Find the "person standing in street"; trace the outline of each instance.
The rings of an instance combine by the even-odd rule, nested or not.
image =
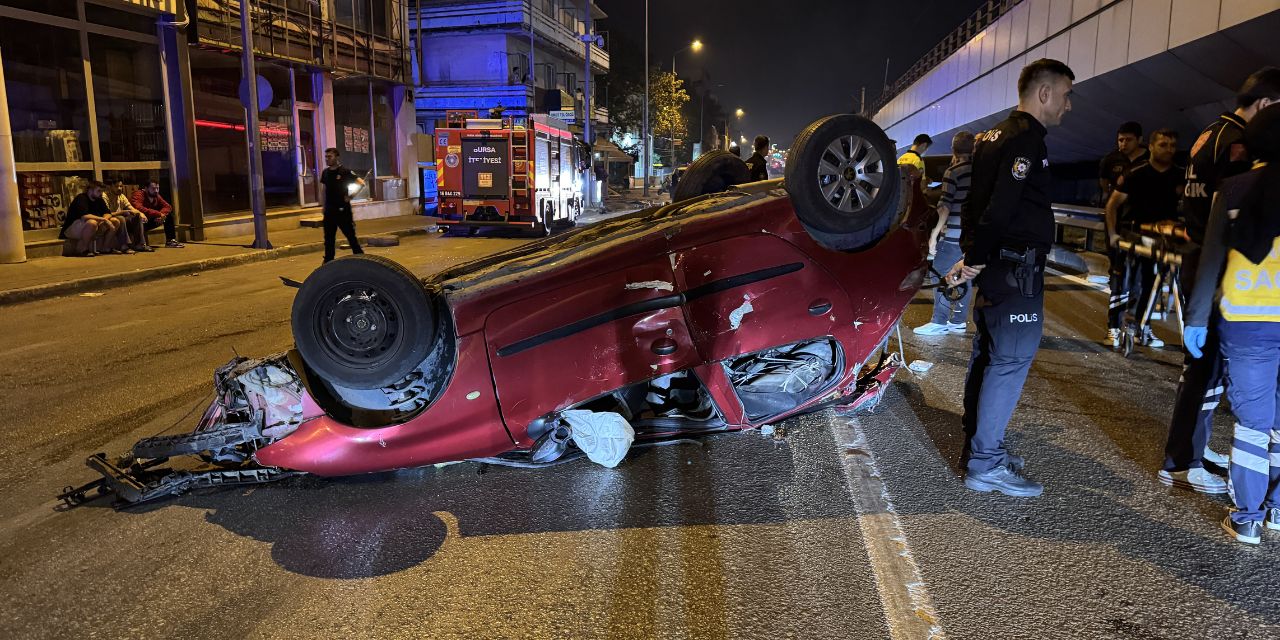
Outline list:
[[[1130,121],[1122,124],[1117,132],[1117,148],[1101,159],[1099,181],[1103,207],[1107,205],[1114,190],[1122,181],[1129,170],[1148,159],[1148,151],[1142,144],[1143,131],[1140,122]],[[1109,246],[1108,252],[1109,260],[1110,291],[1106,341],[1113,349],[1120,346],[1120,329],[1126,306],[1129,302],[1128,294],[1132,284],[1125,280],[1126,266],[1125,256],[1117,248]]]
[[[1280,270],[1280,103],[1262,109],[1248,124],[1243,136],[1250,153],[1259,160],[1250,171],[1222,180],[1217,185],[1198,268],[1194,292],[1189,301],[1185,339],[1187,351],[1192,358],[1204,357],[1210,322],[1216,322],[1219,345],[1226,364],[1227,395],[1236,418],[1229,465],[1230,491],[1235,508],[1221,524],[1231,538],[1239,542],[1259,544],[1263,527],[1280,530],[1280,430],[1277,421],[1280,416],[1280,290],[1273,282]]]
[[[1122,177],[1137,165],[1147,160],[1149,150],[1142,144],[1143,132],[1142,125],[1134,120],[1121,124],[1116,135],[1116,148],[1101,159],[1099,170],[1099,184],[1102,194],[1103,206],[1109,200],[1111,193],[1122,181]]]
[[[746,162],[750,172],[750,178],[751,182],[766,180],[768,179],[767,161],[764,155],[768,152],[770,141],[768,137],[763,135],[757,135],[754,140],[754,153]]]
[[[994,128],[977,137],[969,199],[963,207],[961,245],[964,257],[946,275],[952,285],[973,280],[977,287],[973,314],[977,330],[964,390],[965,486],[979,492],[998,491],[1010,496],[1033,497],[1042,494],[1043,486],[1023,476],[1023,459],[1006,451],[1005,434],[1043,333],[1043,268],[1056,233],[1049,192],[1050,181],[1046,142],[1047,127],[1059,125],[1070,108],[1074,72],[1063,62],[1041,58],[1022,69],[1018,79],[1019,106]]]
[[[1219,349],[1216,318],[1210,318],[1204,326],[1209,330],[1202,357],[1194,358],[1186,354],[1177,390],[1166,444],[1164,465],[1157,475],[1159,481],[1167,485],[1208,493],[1221,493],[1223,484],[1204,469],[1204,460],[1224,469],[1228,464],[1228,457],[1209,448],[1214,412],[1224,391],[1223,363]],[[1213,196],[1221,180],[1247,171],[1251,165],[1244,141],[1244,127],[1257,113],[1268,105],[1280,103],[1280,69],[1269,67],[1255,72],[1245,81],[1237,95],[1237,108],[1232,112],[1223,114],[1203,131],[1192,146],[1183,197],[1183,208],[1188,236],[1196,246],[1203,246]],[[1197,266],[1201,258],[1198,250],[1183,257],[1180,281],[1183,296],[1188,299],[1195,295],[1198,280]]]
[[[959,243],[961,232],[961,211],[968,197],[970,187],[972,166],[971,160],[974,147],[974,134],[962,130],[954,135],[952,141],[952,162],[943,174],[942,193],[937,209],[940,218],[929,238],[929,253],[934,255],[933,268],[937,273],[945,273],[963,257]],[[939,287],[935,292],[933,315],[930,322],[913,329],[914,334],[923,335],[964,334],[967,328],[967,317],[969,302],[972,297],[972,287],[961,300],[952,301],[947,298],[943,289]]]
[[[897,161],[897,165],[905,165],[913,167],[918,171],[921,176],[924,176],[925,170],[923,155],[932,144],[932,140],[930,136],[922,133],[916,136],[911,147],[900,156]]]
[[[341,229],[349,244],[353,254],[358,255],[363,253],[355,231],[351,200],[356,189],[364,184],[363,180],[341,164],[340,154],[337,148],[330,147],[324,151],[327,168],[320,175],[320,182],[322,186],[324,249],[323,263],[334,260],[336,249],[336,231]]]
[[[1122,231],[1138,231],[1141,224],[1175,220],[1178,216],[1178,203],[1183,190],[1184,169],[1174,165],[1174,157],[1177,151],[1177,133],[1170,129],[1161,129],[1151,134],[1149,159],[1133,167],[1116,186],[1107,202],[1105,211],[1109,245],[1115,255],[1124,256],[1117,250]],[[1132,316],[1138,323],[1138,339],[1148,347],[1161,348],[1165,343],[1157,337],[1145,320],[1155,280],[1157,265],[1154,259],[1134,256],[1128,260],[1120,259],[1128,267],[1119,279],[1125,286],[1123,290],[1112,289],[1112,298],[1121,293],[1127,302],[1121,309],[1122,313]]]

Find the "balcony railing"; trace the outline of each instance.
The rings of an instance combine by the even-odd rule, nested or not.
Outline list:
[[[423,5],[420,15],[420,25],[427,30],[502,28],[516,28],[528,30],[531,15],[535,37],[558,46],[565,53],[579,58],[583,57],[583,44],[578,33],[534,6],[530,0],[489,0],[485,1],[463,0],[440,0]],[[607,73],[610,61],[608,50],[592,44],[591,49],[592,65]]]
[[[986,0],[969,18],[911,66],[905,73],[887,87],[873,104],[869,112],[874,114],[884,107],[888,102],[940,64],[1008,12],[1024,0]]]
[[[259,55],[401,82],[405,82],[408,65],[408,50],[404,41],[407,31],[401,21],[406,0],[381,0],[388,3],[387,23],[376,30],[372,26],[341,23],[323,18],[319,5],[308,3],[287,3],[283,0],[255,0],[252,5],[251,26],[254,50]],[[206,44],[237,49],[241,48],[240,25],[240,3],[226,0],[197,0],[195,20],[199,40]]]

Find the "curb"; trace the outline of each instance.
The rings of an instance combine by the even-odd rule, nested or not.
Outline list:
[[[151,268],[52,283],[4,291],[0,291],[0,306],[36,301],[92,289],[109,289],[143,281],[268,261],[323,251],[323,241],[292,245],[287,245],[263,251],[256,251],[160,266]],[[401,237],[428,234],[430,224],[420,227],[373,234],[368,237],[385,236]]]

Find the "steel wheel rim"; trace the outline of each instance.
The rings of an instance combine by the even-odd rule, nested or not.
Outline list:
[[[323,296],[317,319],[317,328],[321,346],[329,357],[342,365],[354,368],[367,368],[378,365],[400,340],[402,314],[400,308],[391,298],[375,287],[353,283],[344,283],[333,287]]]
[[[884,161],[871,142],[857,135],[845,135],[837,138],[825,148],[819,158],[817,170],[818,187],[822,197],[831,207],[844,214],[857,214],[873,202],[882,188],[885,176]]]

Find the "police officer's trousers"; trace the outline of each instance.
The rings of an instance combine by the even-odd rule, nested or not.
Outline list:
[[[1228,396],[1237,419],[1234,430],[1229,473],[1230,481],[1229,488],[1237,510],[1230,515],[1235,522],[1263,521],[1266,508],[1280,507],[1280,403],[1278,379],[1280,375],[1280,322],[1241,322],[1219,321],[1222,349],[1227,360]]]
[[[969,368],[965,383],[963,424],[966,437],[965,454],[968,472],[981,472],[1006,464],[1005,432],[1020,395],[1042,335],[1043,327],[1043,270],[1038,268],[1032,276],[1034,280],[1034,297],[1023,296],[1013,276],[1014,266],[1008,262],[992,260],[976,279],[977,292],[973,309],[973,318],[977,326]]]

